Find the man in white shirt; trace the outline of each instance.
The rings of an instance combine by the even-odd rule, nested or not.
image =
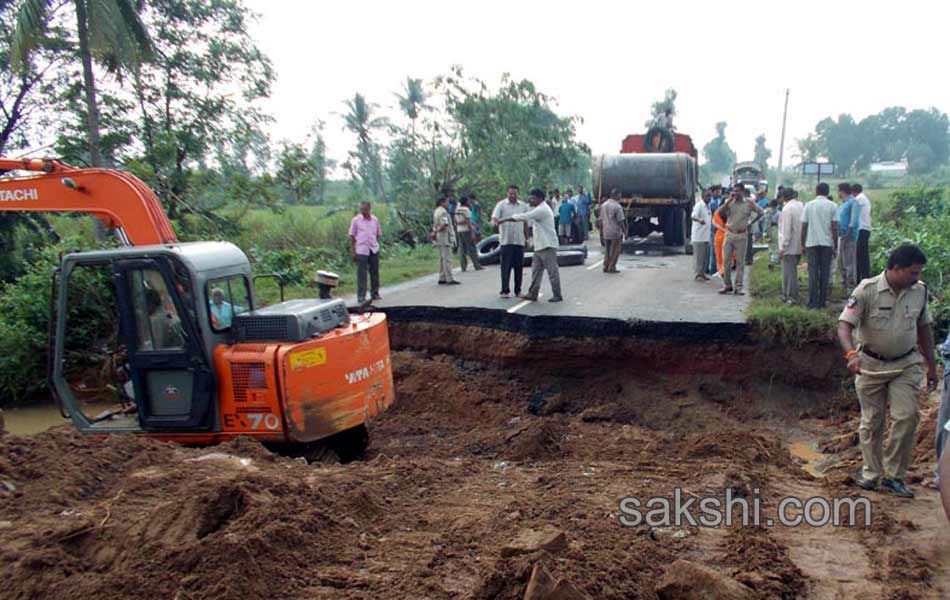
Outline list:
[[[869,241],[872,229],[871,212],[871,202],[867,195],[863,193],[863,189],[862,185],[858,183],[851,184],[852,193],[860,209],[860,216],[859,235],[856,250],[856,262],[857,282],[859,283],[865,279],[871,277],[870,268]]]
[[[705,274],[710,246],[711,222],[711,215],[708,205],[711,194],[710,189],[703,190],[702,196],[694,205],[691,216],[692,223],[691,236],[694,259],[694,280],[699,281],[706,281],[710,278]]]
[[[562,297],[557,260],[558,238],[554,225],[554,215],[550,208],[544,200],[544,192],[536,188],[530,192],[529,202],[532,208],[527,212],[516,214],[498,221],[502,224],[511,223],[517,225],[521,223],[530,224],[533,231],[534,249],[531,282],[528,293],[520,297],[526,300],[537,301],[539,294],[544,271],[547,272],[553,294],[548,302],[562,302]]]
[[[798,267],[800,262],[802,250],[801,239],[802,219],[804,207],[799,199],[796,191],[791,188],[783,189],[782,197],[783,207],[779,214],[779,255],[782,267],[782,300],[788,304],[796,304],[800,301],[799,292]]]
[[[522,286],[524,251],[527,235],[527,225],[511,220],[510,217],[527,212],[528,206],[518,199],[519,187],[513,184],[508,187],[507,198],[498,202],[493,211],[491,219],[492,225],[497,226],[499,231],[499,241],[501,248],[501,281],[502,285],[500,294],[501,298],[511,298],[510,282],[512,270],[514,274],[514,295],[520,295]]]
[[[832,261],[836,253],[839,233],[839,218],[837,205],[827,198],[830,189],[827,183],[819,183],[816,189],[816,197],[805,205],[802,218],[802,242],[807,257],[809,276],[809,295],[808,308],[821,309],[826,307],[829,295],[831,267]]]

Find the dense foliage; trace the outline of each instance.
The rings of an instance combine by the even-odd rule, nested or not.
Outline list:
[[[890,107],[857,122],[850,114],[841,114],[835,119],[828,117],[817,123],[813,133],[798,142],[801,160],[815,160],[822,156],[835,163],[842,174],[866,170],[873,162],[906,160],[911,174],[925,174],[947,163],[950,158],[950,116],[936,108],[911,110],[901,107]]]
[[[928,259],[922,278],[927,283],[931,297],[931,310],[939,332],[946,331],[950,316],[950,214],[946,209],[947,189],[941,188],[916,187],[895,192],[892,196],[890,204],[881,210],[872,237],[872,272],[884,271],[890,252],[901,243],[910,242],[921,247]]]

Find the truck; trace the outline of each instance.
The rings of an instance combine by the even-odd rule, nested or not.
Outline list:
[[[759,164],[751,161],[737,163],[734,167],[730,183],[733,185],[740,184],[746,187],[749,191],[751,196],[754,196],[756,191],[763,190],[768,191],[768,182],[764,172]]]
[[[647,238],[652,232],[662,232],[664,246],[681,247],[685,253],[691,253],[690,228],[690,215],[699,184],[698,154],[690,136],[653,126],[646,134],[632,134],[623,139],[619,154],[594,156],[592,171],[593,191],[599,199],[607,196],[615,189],[619,191],[627,220],[628,237]]]
[[[386,315],[378,312],[351,315],[342,299],[320,298],[290,300],[265,307],[255,290],[255,276],[245,252],[227,241],[179,242],[156,195],[144,182],[124,171],[101,168],[77,168],[55,160],[0,159],[0,183],[0,212],[77,212],[91,215],[117,234],[121,247],[65,254],[51,278],[48,380],[53,399],[80,432],[98,436],[126,432],[191,445],[214,444],[245,435],[289,454],[316,460],[358,458],[368,442],[367,422],[393,404],[395,399]],[[108,373],[107,383],[91,398],[83,373]]]

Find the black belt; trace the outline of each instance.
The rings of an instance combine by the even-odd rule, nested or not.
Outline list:
[[[891,358],[887,358],[877,354],[866,348],[862,347],[861,352],[875,359],[886,362],[890,362],[900,360],[909,356],[917,350],[916,347],[901,355],[897,357]]]

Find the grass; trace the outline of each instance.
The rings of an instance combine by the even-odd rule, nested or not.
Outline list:
[[[788,305],[783,302],[781,296],[781,269],[777,266],[773,271],[768,268],[769,258],[767,252],[756,253],[755,261],[750,276],[750,284],[752,299],[746,313],[748,321],[763,336],[795,346],[799,346],[811,340],[829,337],[835,329],[841,305],[833,301],[826,310],[813,310],[797,305]],[[807,271],[799,270],[800,297],[806,300],[808,294]],[[834,300],[836,291],[840,292],[840,288],[836,288],[831,292]]]
[[[381,287],[402,283],[420,276],[436,272],[438,268],[438,254],[432,245],[420,245],[413,249],[406,247],[400,247],[382,258],[380,262],[380,281]],[[334,297],[341,297],[356,292],[356,263],[350,263],[349,267],[336,271],[340,278],[340,284],[334,293]],[[259,302],[263,305],[269,305],[279,301],[279,288],[273,280],[267,279],[258,282],[255,286]],[[289,286],[285,288],[285,300],[317,297],[316,284],[304,286]]]

